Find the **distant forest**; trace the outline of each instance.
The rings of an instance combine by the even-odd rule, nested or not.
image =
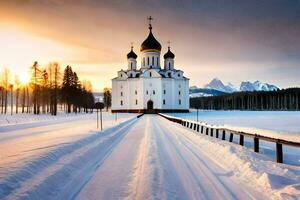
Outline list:
[[[190,98],[190,105],[192,108],[196,108],[208,110],[300,110],[300,88],[288,88],[290,89],[285,89],[274,91],[264,91],[242,92],[237,92],[229,94],[217,96]]]

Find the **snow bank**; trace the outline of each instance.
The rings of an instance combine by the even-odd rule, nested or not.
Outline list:
[[[261,154],[255,153],[244,147],[204,135],[198,133],[186,128],[186,131],[182,133],[200,148],[199,149],[221,166],[228,170],[231,175],[250,187],[254,187],[260,191],[269,194],[273,194],[269,198],[286,199],[300,199],[300,167],[276,163],[269,158]],[[183,127],[178,124],[175,125]]]
[[[216,127],[223,127],[228,129],[232,129],[238,131],[253,133],[270,137],[292,141],[296,142],[300,142],[300,111],[199,111],[199,121],[210,124]],[[197,120],[197,112],[193,110],[189,113],[169,113],[168,115],[185,119],[189,119],[195,121]]]
[[[39,156],[36,159],[27,161],[22,168],[17,167],[17,166],[9,170],[9,175],[3,177],[0,181],[0,199],[42,199],[69,199],[73,199],[76,194],[86,183],[92,175],[93,173],[112,151],[114,147],[118,144],[127,133],[130,126],[138,119],[134,118],[111,128],[105,130],[99,134],[97,132],[72,143],[68,143]]]

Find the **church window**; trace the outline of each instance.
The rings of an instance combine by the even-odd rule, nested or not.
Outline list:
[[[171,68],[171,63],[169,61],[168,66],[169,64],[169,71]]]
[[[153,90],[153,95],[155,95],[155,90]]]
[[[123,105],[123,101],[121,99],[120,103],[121,107]]]
[[[145,66],[145,57],[143,57],[143,66]]]
[[[124,77],[122,76],[124,75],[120,74],[121,77]]]
[[[147,64],[149,67],[149,57],[147,57]]]
[[[123,96],[123,92],[121,92],[120,95]]]
[[[180,77],[180,74],[178,74],[178,77]]]
[[[135,90],[135,95],[137,95],[137,90]]]
[[[129,74],[131,75],[128,77],[132,78],[133,76],[133,74]]]
[[[149,76],[152,77],[152,73],[150,71]]]
[[[166,90],[163,90],[163,94],[166,94]]]
[[[138,105],[138,100],[136,98],[135,104]]]
[[[159,66],[159,60],[157,56],[156,61],[157,66]]]
[[[179,99],[179,105],[181,105],[181,99]]]
[[[134,63],[130,62],[131,69],[132,71],[133,64]]]
[[[168,76],[171,77],[171,72],[170,73],[169,71]]]
[[[165,99],[163,99],[163,105],[165,105]]]
[[[146,92],[147,96],[148,94],[148,89]]]
[[[152,55],[152,65],[154,65],[154,57]]]
[[[181,95],[181,91],[179,91],[178,94]]]

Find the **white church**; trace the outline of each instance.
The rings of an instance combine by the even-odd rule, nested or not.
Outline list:
[[[175,55],[171,51],[168,45],[168,50],[164,55],[164,65],[162,69],[161,64],[161,52],[162,46],[155,38],[152,32],[151,17],[149,19],[149,34],[145,41],[141,45],[140,52],[141,50],[141,68],[137,67],[137,56],[134,52],[132,46],[130,51],[127,55],[128,66],[126,70],[121,69],[118,73],[118,76],[112,79],[112,112],[126,112],[147,113],[170,112],[189,112],[189,79],[183,76],[183,70],[175,69],[174,62]]]

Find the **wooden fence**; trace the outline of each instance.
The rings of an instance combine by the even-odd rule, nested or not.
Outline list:
[[[198,132],[202,134],[209,135],[213,138],[215,132],[215,137],[220,139],[225,140],[226,136],[226,134],[229,134],[229,142],[233,142],[233,136],[238,134],[239,138],[239,144],[243,146],[245,137],[249,137],[253,139],[253,144],[254,152],[259,152],[259,141],[261,140],[275,143],[276,145],[276,161],[279,163],[283,163],[283,145],[291,146],[295,147],[300,148],[300,143],[281,139],[274,138],[262,135],[252,133],[248,133],[240,131],[233,130],[226,128],[221,128],[199,122],[197,122],[185,119],[173,117],[163,114],[158,113],[160,114],[159,115],[173,122],[181,124],[183,126]]]

